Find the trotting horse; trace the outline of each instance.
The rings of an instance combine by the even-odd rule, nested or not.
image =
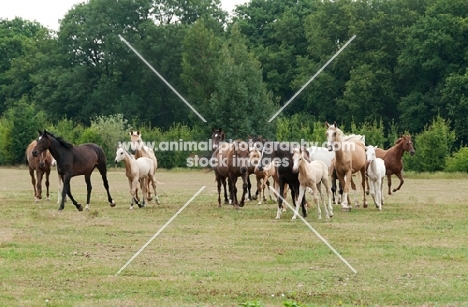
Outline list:
[[[343,187],[343,195],[341,204],[343,211],[348,211],[352,209],[348,204],[348,198],[349,186],[352,180],[352,173],[361,172],[361,180],[363,191],[363,205],[365,209],[367,207],[366,198],[366,158],[365,147],[361,142],[353,140],[343,141],[343,132],[337,127],[336,122],[332,125],[330,125],[326,122],[327,147],[329,151],[335,151],[335,168],[339,181]]]
[[[210,159],[215,157],[215,153],[219,146],[224,142],[225,142],[225,134],[222,130],[222,128],[217,129],[213,128],[212,129],[211,141],[212,151],[210,157]],[[227,192],[227,181],[226,183],[227,178],[222,176],[218,173],[215,172],[216,180],[216,181],[219,185],[223,184],[224,194],[224,202],[225,204],[229,204],[229,200]]]
[[[402,135],[395,143],[395,145],[387,150],[376,148],[376,156],[384,160],[386,169],[386,173],[388,181],[388,195],[392,195],[391,184],[391,175],[395,174],[399,178],[400,182],[399,186],[392,191],[395,192],[399,190],[403,184],[404,180],[402,176],[403,165],[402,158],[404,152],[408,152],[412,155],[414,155],[415,151],[412,140],[410,135]]]
[[[86,210],[89,210],[90,198],[92,188],[90,178],[94,169],[97,168],[102,176],[103,183],[107,193],[108,201],[112,208],[116,205],[110,194],[107,176],[106,156],[103,150],[99,145],[92,143],[88,143],[75,146],[60,137],[56,137],[51,133],[45,130],[41,132],[39,129],[39,136],[37,140],[37,144],[34,148],[32,153],[35,158],[48,149],[57,162],[57,166],[58,174],[63,178],[63,185],[61,203],[58,210],[64,210],[64,204],[66,194],[79,211],[83,211],[83,206],[74,200],[70,188],[70,179],[75,176],[84,175],[87,188],[87,197]]]
[[[140,208],[145,207],[146,199],[146,195],[147,181],[151,182],[155,194],[156,196],[156,186],[154,178],[154,171],[153,160],[147,157],[140,157],[136,159],[131,156],[124,147],[120,145],[117,149],[116,154],[115,160],[115,164],[121,161],[124,161],[126,173],[125,174],[128,180],[130,188],[131,200],[130,209],[132,209],[135,201]],[[136,199],[136,191],[138,184],[140,181],[140,187],[142,191],[143,196],[142,197],[143,199],[141,205],[138,199]]]
[[[285,190],[286,184],[288,185],[291,191],[293,206],[296,206],[296,198],[299,193],[299,186],[298,173],[293,172],[293,165],[291,144],[284,142],[268,141],[263,144],[261,160],[259,162],[259,170],[263,171],[265,166],[266,166],[270,163],[274,163],[277,168],[277,171],[279,183],[279,191],[278,204],[276,219],[280,219],[283,208],[283,197]],[[302,214],[304,218],[307,217],[307,211],[305,197],[301,201]],[[304,148],[308,160],[308,151]]]
[[[232,143],[224,143],[219,146],[213,154],[212,163],[212,167],[215,173],[218,191],[218,207],[221,207],[221,185],[227,178],[230,195],[232,201],[235,209],[239,207],[243,207],[248,185],[248,170],[249,158],[248,143],[237,140]],[[236,184],[238,177],[241,177],[243,182],[242,188],[243,188],[242,196],[240,202],[238,202],[237,195],[237,189]]]
[[[377,147],[370,145],[366,147],[367,176],[369,184],[369,191],[374,200],[376,207],[380,210],[382,209],[383,201],[382,185],[386,170],[384,161],[380,158],[376,158],[376,151]]]
[[[153,162],[153,175],[156,172],[158,165],[157,159],[152,149],[144,145],[141,135],[140,131],[130,131],[131,143],[131,148],[135,153],[135,160],[141,157],[145,157],[150,158]],[[151,195],[151,186],[156,186],[156,182],[153,182],[154,176],[146,180],[147,201],[151,201],[153,198]],[[160,204],[159,199],[156,193],[156,191],[154,188],[156,204]],[[138,201],[138,195],[136,190],[135,195]]]
[[[26,157],[28,165],[31,178],[31,182],[33,186],[34,190],[34,198],[36,202],[42,199],[42,179],[45,174],[45,180],[46,194],[47,200],[50,200],[49,193],[49,186],[50,184],[49,177],[53,160],[53,158],[49,151],[47,150],[41,153],[38,157],[34,157],[32,153],[35,146],[38,142],[34,139],[28,146],[26,150]]]

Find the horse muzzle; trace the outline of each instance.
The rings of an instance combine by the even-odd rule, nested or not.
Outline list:
[[[244,174],[247,172],[247,167],[241,167],[240,170],[241,173]]]
[[[35,149],[32,153],[32,154],[34,157],[38,157],[39,156],[39,152],[36,150]]]
[[[413,150],[414,151],[410,151],[410,155],[412,156],[415,155],[415,151]]]

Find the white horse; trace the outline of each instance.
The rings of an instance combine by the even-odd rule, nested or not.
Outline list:
[[[328,167],[324,162],[319,160],[308,162],[304,156],[304,152],[299,148],[294,149],[292,158],[293,164],[293,172],[298,172],[298,177],[300,185],[298,198],[296,202],[296,209],[292,219],[296,219],[296,215],[305,193],[307,187],[308,188],[312,189],[314,201],[317,206],[318,214],[318,218],[321,219],[321,215],[320,202],[321,200],[324,204],[325,214],[327,219],[333,216],[333,210],[331,196],[331,192],[328,175]],[[328,198],[328,206],[326,205],[321,188],[322,182],[326,190]],[[320,196],[320,201],[319,200],[319,194]]]
[[[130,188],[131,200],[131,204],[130,209],[134,209],[132,208],[135,201],[140,208],[145,206],[146,198],[147,181],[152,183],[154,193],[157,198],[156,189],[156,185],[154,182],[154,167],[153,162],[150,158],[142,157],[135,159],[128,153],[124,147],[119,146],[116,152],[115,162],[116,164],[121,161],[124,161],[126,172]],[[139,203],[138,199],[136,199],[136,190],[139,181],[142,190],[143,198],[142,204]]]
[[[382,209],[383,201],[383,195],[382,191],[383,187],[383,179],[386,173],[386,169],[384,161],[380,158],[376,158],[375,148],[376,150],[377,146],[374,147],[370,145],[366,147],[366,163],[368,164],[367,169],[367,176],[369,183],[369,189],[370,193],[374,200],[376,207],[380,210]]]
[[[153,150],[149,147],[144,145],[141,135],[140,131],[130,131],[131,143],[131,148],[135,153],[134,157],[137,159],[141,157],[146,157],[150,158],[153,162],[153,173],[156,173],[158,166],[158,162]],[[154,198],[151,196],[150,185],[155,185],[156,182],[147,181],[147,194],[148,192],[147,198],[149,202]],[[159,200],[156,194],[155,196],[156,201],[159,205]],[[136,199],[138,199],[138,194],[136,191]]]

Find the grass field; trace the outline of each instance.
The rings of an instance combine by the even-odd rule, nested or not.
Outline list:
[[[275,220],[276,208],[274,203],[258,205],[252,200],[239,210],[233,210],[229,204],[217,209],[217,193],[213,173],[196,170],[157,171],[158,189],[161,205],[150,202],[146,208],[129,210],[129,187],[122,169],[109,169],[110,192],[118,205],[114,208],[109,207],[99,173],[94,172],[90,212],[78,212],[69,201],[62,212],[57,211],[57,180],[55,170],[51,180],[51,201],[34,202],[32,188],[27,168],[0,168],[0,306],[352,306],[468,306],[468,195],[466,191],[468,180],[465,176],[408,176],[401,191],[387,197],[383,211],[379,213],[374,206],[343,212],[335,205],[335,216],[331,221],[317,220],[315,207],[310,208],[307,220],[358,272],[354,274],[301,220],[291,221],[292,211],[284,213],[281,220]],[[203,185],[204,190],[120,274],[115,275],[140,249]],[[83,177],[72,178],[72,190],[76,199],[84,205],[86,196]]]

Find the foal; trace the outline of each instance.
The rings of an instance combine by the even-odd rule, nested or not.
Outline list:
[[[50,200],[49,193],[49,187],[50,183],[49,178],[54,159],[48,150],[44,151],[37,157],[33,156],[32,152],[38,141],[34,140],[27,146],[26,152],[26,156],[29,169],[31,180],[34,190],[34,198],[36,202],[42,199],[42,179],[45,174],[45,178],[46,194],[47,200]]]
[[[116,152],[115,164],[121,161],[124,161],[126,172],[130,188],[131,200],[131,204],[130,209],[133,209],[133,205],[135,201],[140,208],[145,206],[146,198],[146,194],[147,182],[151,182],[157,200],[156,187],[154,183],[154,167],[153,162],[150,158],[142,157],[135,159],[121,146],[119,146]],[[141,205],[138,200],[136,199],[136,190],[139,181],[142,190],[143,196],[143,200]]]
[[[383,185],[383,179],[385,175],[386,171],[385,165],[384,161],[380,158],[376,157],[376,148],[370,145],[366,147],[366,156],[367,172],[367,176],[369,183],[369,189],[370,193],[374,200],[376,207],[380,210],[382,209],[383,201],[383,195],[382,191]]]
[[[308,162],[303,151],[299,148],[294,149],[292,158],[293,164],[293,172],[297,172],[300,185],[299,188],[299,195],[296,204],[296,209],[292,218],[293,220],[295,219],[299,208],[299,204],[302,200],[304,196],[306,188],[312,188],[314,201],[316,203],[318,212],[318,218],[321,219],[321,213],[319,195],[320,193],[320,200],[324,201],[323,194],[321,190],[321,186],[322,182],[325,187],[328,198],[328,210],[325,202],[324,203],[325,214],[327,219],[333,216],[333,212],[331,196],[331,192],[328,175],[328,167],[323,161],[319,160]]]

